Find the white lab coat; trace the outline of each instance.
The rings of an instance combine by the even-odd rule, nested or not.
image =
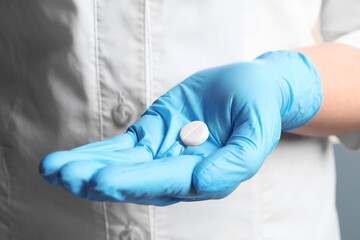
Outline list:
[[[327,139],[290,136],[283,138],[255,177],[243,183],[228,197],[221,200],[190,203],[181,203],[166,207],[145,206],[121,203],[100,203],[83,200],[49,184],[38,175],[38,166],[41,158],[50,152],[72,148],[119,134],[138,118],[155,99],[189,75],[201,69],[243,60],[250,60],[267,50],[292,49],[314,44],[312,31],[321,7],[321,0],[227,0],[223,1],[209,0],[196,1],[180,0],[169,1],[157,0],[48,0],[26,1],[1,0],[0,9],[0,240],[85,240],[146,239],[153,240],[220,239],[329,240],[340,239],[335,202],[335,176],[333,151]],[[325,39],[340,41],[360,47],[359,1],[331,0],[323,3],[322,27]],[[356,149],[360,138],[357,132],[350,141]]]

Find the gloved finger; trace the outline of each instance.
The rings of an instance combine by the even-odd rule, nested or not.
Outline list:
[[[103,141],[96,142],[85,145],[73,149],[70,151],[114,151],[134,147],[137,141],[137,137],[132,133],[130,132],[126,132],[126,133],[112,137]]]
[[[265,159],[275,146],[279,140],[281,131],[281,121],[279,121],[280,116],[273,114],[267,117],[262,115],[266,122],[256,117],[236,125],[230,138],[225,146],[217,150],[198,164],[194,170],[193,181],[195,191],[201,196],[209,198],[222,198],[226,196],[242,182],[253,176],[259,169]]]
[[[127,167],[115,164],[102,169],[94,175],[90,182],[89,186],[88,199],[93,200],[107,201],[134,202],[145,201],[147,198],[151,204],[157,204],[156,200],[160,198],[173,197],[180,197],[185,196],[191,192],[192,182],[192,172],[195,167],[203,158],[199,156],[185,155],[170,157],[147,162],[137,163]]]
[[[239,142],[239,145],[229,144],[218,150],[212,154],[201,163],[199,165],[194,171],[193,180],[195,191],[201,196],[212,198],[217,198],[226,197],[225,193],[228,193],[227,189],[232,188],[253,175],[258,167],[258,163],[263,162],[262,155],[258,153],[255,146],[248,139],[244,139],[243,142]]]
[[[88,183],[93,175],[102,168],[114,163],[114,161],[108,160],[89,160],[85,161],[81,160],[77,160],[64,164],[59,170],[56,177],[57,177],[58,186],[62,187],[71,193],[78,196],[83,198],[87,196],[87,187]]]
[[[92,151],[88,152],[84,151],[61,151],[52,153],[48,155],[44,158],[40,164],[39,169],[40,174],[50,183],[54,185],[58,185],[57,173],[61,167],[70,162],[80,160],[85,162],[93,160],[97,161],[100,160],[104,161],[123,162],[123,161],[134,162],[148,161],[153,160],[152,154],[145,148],[140,146],[140,147],[129,148],[117,151],[109,152],[111,151]]]

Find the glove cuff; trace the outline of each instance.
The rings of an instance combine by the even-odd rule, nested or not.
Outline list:
[[[313,118],[320,108],[322,103],[322,89],[320,76],[315,66],[309,58],[299,52],[283,51],[278,51],[274,52],[268,52],[255,59],[258,60],[263,60],[270,66],[272,70],[277,72],[278,76],[277,80],[279,85],[282,97],[281,109],[282,131],[288,131],[299,127],[303,125]]]

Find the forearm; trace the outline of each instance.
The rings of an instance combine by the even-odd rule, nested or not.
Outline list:
[[[302,135],[311,136],[343,135],[360,129],[360,50],[346,45],[335,43],[326,43],[294,50],[302,53],[311,59],[315,65],[320,75],[322,81],[323,97],[322,106],[316,115],[306,124],[289,132]]]

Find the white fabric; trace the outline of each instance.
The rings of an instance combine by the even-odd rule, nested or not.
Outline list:
[[[63,190],[49,185],[38,175],[38,165],[42,157],[52,151],[71,148],[110,137],[121,133],[140,116],[149,104],[170,88],[191,74],[201,69],[242,60],[250,60],[267,50],[292,49],[314,44],[311,33],[322,5],[321,0],[246,0],[162,1],[158,0],[118,1],[51,0],[21,1],[4,0],[0,6],[0,60],[2,64],[0,74],[0,238],[6,240],[44,240],[85,239],[89,240],[142,239],[158,240],[173,239],[244,239],[248,240],[285,239],[339,240],[339,233],[335,203],[335,175],[333,151],[327,140],[296,137],[284,137],[257,175],[241,185],[232,195],[222,200],[193,203],[182,203],[163,208],[117,203],[95,203],[72,196]],[[323,33],[335,31],[328,40],[345,38],[356,43],[357,33],[353,26],[359,11],[347,14],[358,8],[360,2],[354,1],[339,8],[343,0],[332,0],[323,5]],[[353,21],[331,21],[340,12]],[[118,116],[126,116],[126,122]]]

